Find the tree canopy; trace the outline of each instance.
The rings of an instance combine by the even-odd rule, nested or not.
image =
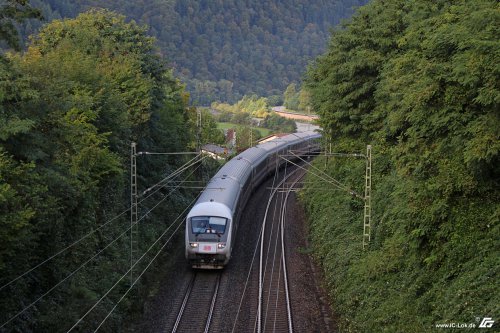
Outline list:
[[[8,45],[7,46],[17,50],[21,49],[21,44],[19,38],[20,37],[15,25],[23,22],[28,19],[41,19],[41,14],[40,10],[30,6],[28,0],[3,0],[0,6],[0,40]]]
[[[432,330],[434,324],[442,322],[474,322],[475,317],[497,312],[499,299],[493,276],[498,275],[499,263],[495,249],[498,245],[499,212],[500,88],[499,71],[500,49],[499,34],[500,8],[497,1],[382,1],[374,0],[364,7],[341,29],[334,31],[327,51],[309,68],[307,82],[314,110],[321,116],[320,123],[327,139],[336,151],[364,151],[366,145],[371,143],[374,153],[373,200],[375,226],[372,232],[373,241],[367,252],[360,252],[362,224],[362,204],[340,192],[325,201],[324,194],[309,192],[311,200],[305,199],[313,216],[314,232],[319,256],[327,261],[325,265],[338,311],[346,319],[340,322],[344,330],[373,331],[383,327],[386,332],[419,332]],[[362,193],[364,163],[335,160],[335,165],[330,164],[329,171],[349,182]]]
[[[71,327],[83,313],[128,269],[131,259],[122,254],[130,252],[125,219],[129,201],[130,143],[135,140],[141,149],[152,151],[185,151],[190,143],[186,92],[156,51],[153,39],[146,34],[146,29],[132,22],[126,22],[125,17],[105,10],[92,10],[72,19],[56,20],[45,26],[32,40],[24,54],[13,53],[0,59],[0,242],[0,282],[2,286],[62,249],[69,249],[32,272],[0,290],[1,325],[12,318],[8,325],[19,331],[54,331]],[[148,228],[139,227],[141,238],[139,253],[143,252],[179,212],[180,202],[185,203],[190,194],[177,192],[173,197],[160,191],[142,203],[139,213],[152,209],[155,200],[161,200],[165,204],[148,214]],[[139,188],[154,184],[184,161],[165,158],[138,163]],[[15,315],[68,276],[72,276],[71,283],[64,284],[42,298],[20,316]],[[110,331],[116,331],[125,318],[126,309],[120,309],[108,323]],[[94,319],[82,324],[82,330],[88,330],[107,309],[99,306],[92,315]],[[115,291],[107,296],[118,300],[121,291]],[[70,245],[79,240],[77,247]]]
[[[161,53],[169,59],[176,72],[186,83],[194,104],[207,105],[216,100],[234,103],[246,95],[256,94],[260,96],[280,95],[290,83],[300,81],[307,63],[323,51],[327,40],[330,28],[338,24],[353,13],[353,8],[365,4],[368,0],[346,0],[338,1],[310,0],[265,1],[223,0],[204,1],[190,0],[118,0],[82,0],[78,1],[60,0],[32,0],[33,6],[42,9],[47,20],[76,16],[78,12],[94,7],[111,9],[150,27],[148,33],[157,38]],[[38,24],[32,21],[25,34],[32,32]]]

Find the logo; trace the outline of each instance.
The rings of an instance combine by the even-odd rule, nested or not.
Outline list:
[[[491,319],[493,318],[485,317],[481,322],[479,326],[479,328],[491,328],[493,326],[494,322],[495,321]]]

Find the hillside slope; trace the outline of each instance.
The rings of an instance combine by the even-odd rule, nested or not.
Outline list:
[[[282,93],[288,84],[299,81],[309,61],[324,51],[329,35],[329,29],[353,14],[353,8],[364,4],[368,0],[340,0],[334,1],[312,0],[261,1],[227,0],[201,1],[195,0],[144,1],[120,0],[81,0],[77,1],[61,0],[32,0],[33,5],[42,9],[47,20],[63,17],[74,17],[78,13],[93,7],[102,7],[114,10],[138,22],[149,26],[149,33],[157,38],[161,52],[168,58],[178,73],[188,85],[189,90],[195,103],[206,105],[215,100],[235,102],[244,95],[253,93],[263,96]],[[32,32],[38,24],[32,21],[27,33]]]
[[[499,35],[500,9],[498,2],[489,0],[461,1],[442,0],[438,1],[375,0],[359,11],[345,29],[334,34],[327,52],[317,60],[307,76],[314,107],[321,117],[320,122],[334,152],[364,152],[368,143],[373,146],[372,240],[367,250],[362,249],[363,219],[363,201],[311,175],[302,197],[309,211],[315,254],[324,266],[335,308],[341,319],[341,332],[434,332],[439,324],[464,324],[478,327],[484,318],[498,319],[500,308],[498,277],[500,273],[499,239],[500,201],[500,84],[499,78],[500,48]],[[364,193],[365,160],[336,156],[327,162],[321,160],[315,165],[359,193]]]

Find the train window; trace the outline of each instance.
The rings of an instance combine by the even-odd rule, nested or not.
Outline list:
[[[225,231],[227,220],[226,218],[216,217],[210,217],[210,228],[216,232],[214,233],[223,234]]]
[[[227,220],[226,218],[218,217],[211,217],[202,216],[196,217],[191,218],[191,226],[193,234],[208,233],[223,234],[226,228]]]

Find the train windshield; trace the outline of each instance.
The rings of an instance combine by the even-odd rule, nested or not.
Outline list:
[[[219,234],[224,234],[226,228],[227,220],[228,219],[220,217],[216,217],[210,216],[212,217],[191,217],[191,227],[194,234],[210,233]]]

